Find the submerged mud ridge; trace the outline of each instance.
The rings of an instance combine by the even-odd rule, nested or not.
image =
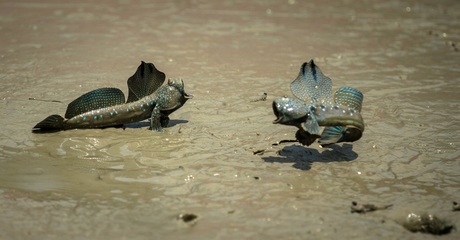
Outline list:
[[[103,0],[96,2],[0,2],[0,56],[1,60],[0,115],[0,239],[82,239],[132,238],[141,239],[306,239],[375,239],[431,239],[433,235],[408,231],[403,225],[410,212],[420,216],[424,212],[444,222],[444,229],[454,226],[446,237],[459,240],[460,215],[451,201],[459,199],[460,177],[459,155],[460,75],[458,71],[459,53],[455,48],[460,40],[460,2],[342,1],[190,1],[116,2]],[[49,114],[66,112],[66,104],[83,93],[106,86],[127,89],[124,80],[138,65],[140,59],[150,62],[163,71],[182,77],[193,97],[178,111],[171,114],[168,126],[162,134],[148,131],[149,121],[128,124],[124,130],[114,128],[59,131],[51,134],[31,134],[30,129]],[[359,141],[322,147],[315,143],[307,147],[295,142],[295,129],[288,126],[274,125],[271,104],[276,97],[292,97],[289,85],[302,62],[313,59],[334,82],[334,86],[353,86],[365,95],[362,112],[366,130]],[[350,201],[379,207],[394,204],[389,208],[358,214],[350,212]]]

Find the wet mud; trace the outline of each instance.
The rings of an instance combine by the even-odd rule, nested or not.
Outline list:
[[[454,228],[444,237],[458,239],[459,211],[453,211],[452,203],[460,198],[460,140],[460,85],[459,56],[460,26],[460,1],[207,1],[82,1],[74,2],[50,1],[1,1],[0,6],[0,208],[0,239],[126,239],[236,239],[337,239],[432,239],[432,234],[408,231],[403,225],[409,214],[435,216]],[[93,89],[109,86],[126,90],[126,81],[142,60],[151,62],[169,78],[183,78],[187,92],[194,95],[182,108],[170,115],[171,121],[163,133],[148,131],[149,121],[129,124],[123,128],[72,130],[43,134],[32,134],[31,128],[49,114],[62,114],[72,100]],[[295,128],[271,124],[275,118],[270,104],[276,97],[291,96],[289,84],[296,77],[302,63],[311,59],[333,80],[333,92],[340,86],[352,86],[364,94],[362,113],[366,129],[360,141],[321,148],[317,143],[307,147],[295,142]],[[392,207],[363,214],[350,213],[351,201]]]

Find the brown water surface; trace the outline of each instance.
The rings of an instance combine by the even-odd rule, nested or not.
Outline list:
[[[299,0],[261,1],[129,1],[9,1],[0,2],[0,239],[7,239],[279,239],[429,239],[431,235],[410,232],[399,225],[409,213],[432,213],[460,227],[460,213],[451,211],[452,201],[460,201],[460,67],[460,1],[303,1]],[[64,114],[68,103],[87,91],[102,87],[118,87],[127,94],[126,81],[142,60],[152,62],[169,77],[183,77],[187,91],[195,96],[183,108],[172,114],[170,126],[163,133],[149,132],[147,121],[130,125],[125,129],[72,130],[48,134],[32,134],[32,127],[50,114]],[[294,139],[295,128],[273,124],[272,101],[279,96],[291,96],[288,83],[297,76],[300,65],[312,58],[332,80],[335,88],[350,85],[362,91],[365,97],[362,113],[366,124],[364,135],[358,142],[321,148],[315,143],[310,148],[291,142],[276,144],[280,141]],[[352,201],[380,204],[394,204],[392,208],[362,215],[349,212]],[[197,219],[186,223],[176,217],[186,213],[198,215]],[[264,93],[268,94],[267,101],[252,102]],[[460,239],[459,231],[453,231],[447,238]],[[32,100],[28,98],[63,101],[62,103]]]

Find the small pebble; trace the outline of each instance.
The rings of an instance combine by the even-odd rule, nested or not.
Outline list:
[[[186,223],[189,222],[193,221],[193,220],[197,219],[198,216],[194,214],[179,214],[177,217],[178,220],[181,220]]]

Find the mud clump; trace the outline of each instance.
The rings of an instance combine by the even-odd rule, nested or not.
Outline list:
[[[187,214],[180,214],[177,216],[177,220],[182,221],[185,223],[191,223],[195,222],[195,221],[198,217],[198,216],[194,214],[190,214],[186,213]]]
[[[405,221],[402,225],[407,229],[412,232],[418,232],[427,233],[435,235],[442,235],[450,233],[454,226],[446,221],[438,218],[434,215],[430,214],[426,214],[418,215],[413,213],[409,213]]]
[[[252,100],[249,102],[251,102],[266,101],[267,99],[268,94],[267,93],[263,93],[260,97]]]
[[[358,202],[354,201],[352,201],[351,209],[351,213],[359,213],[363,214],[369,212],[380,210],[384,210],[389,208],[393,206],[394,205],[390,204],[379,206],[372,204],[367,204],[369,203],[363,204],[359,204]]]

